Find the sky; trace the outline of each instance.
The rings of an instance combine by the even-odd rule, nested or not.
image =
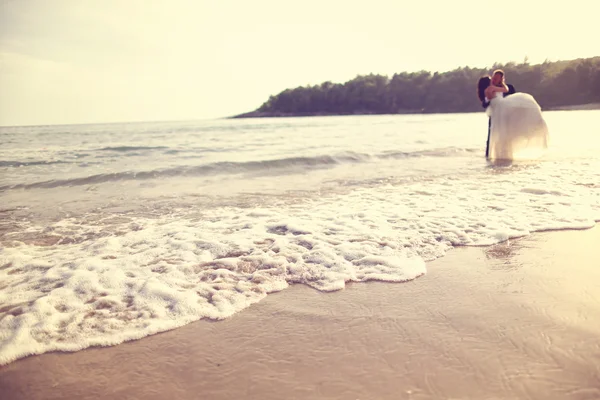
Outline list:
[[[463,66],[491,67],[494,62],[523,61],[527,56],[530,63],[597,56],[600,52],[597,44],[599,0],[571,0],[554,3],[540,0],[506,0],[497,2],[474,0],[374,0],[357,2],[330,0],[283,1],[279,0],[0,0],[0,126],[138,121],[188,120],[225,117],[256,109],[270,96],[289,88],[328,81],[344,82],[360,74],[377,73],[391,75],[397,72],[425,70],[442,72]]]

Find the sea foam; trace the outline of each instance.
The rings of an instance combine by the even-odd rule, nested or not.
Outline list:
[[[8,240],[0,251],[0,365],[25,356],[56,350],[73,351],[92,346],[112,345],[178,327],[203,318],[223,319],[294,283],[302,283],[323,291],[342,290],[347,282],[381,281],[400,282],[412,280],[426,272],[425,262],[441,256],[453,246],[469,245],[474,246],[488,245],[542,230],[592,227],[600,217],[600,187],[579,184],[594,173],[584,170],[582,179],[562,173],[547,174],[543,182],[535,178],[535,171],[524,169],[504,178],[501,172],[481,175],[473,179],[444,178],[352,190],[342,193],[333,192],[295,202],[280,201],[275,207],[266,203],[260,208],[220,207],[201,210],[181,208],[156,218],[137,216],[111,226],[112,233],[108,234],[101,222],[83,218],[66,218],[50,227],[31,225],[27,229],[30,233],[50,231],[72,239],[52,246],[37,246],[18,240]]]

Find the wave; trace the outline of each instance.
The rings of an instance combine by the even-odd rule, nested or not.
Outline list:
[[[257,173],[263,171],[276,171],[285,172],[290,170],[328,168],[344,164],[355,164],[371,162],[380,160],[399,159],[414,157],[446,157],[473,152],[477,149],[449,148],[408,152],[389,152],[373,155],[364,153],[346,152],[335,155],[325,155],[309,157],[293,157],[261,161],[231,162],[226,161],[196,166],[184,166],[146,171],[128,171],[93,175],[84,177],[58,180],[51,180],[32,183],[0,186],[0,191],[5,191],[11,189],[25,189],[52,188],[68,186],[76,186],[130,180],[142,180],[175,177],[189,177],[228,174]]]
[[[67,164],[70,162],[64,161],[16,161],[0,160],[0,167],[16,167],[33,166],[42,165],[63,164]]]
[[[126,152],[130,151],[151,150],[159,150],[168,149],[168,147],[164,146],[118,146],[114,147],[106,147],[98,149],[100,151],[105,151]]]
[[[456,156],[461,154],[465,154],[476,153],[482,150],[478,148],[466,148],[448,147],[444,148],[406,152],[389,152],[379,155],[378,158],[385,159],[398,159],[412,157],[447,157]]]
[[[0,271],[3,287],[0,293],[0,366],[26,356],[53,351],[76,351],[92,346],[114,345],[178,327],[203,318],[217,320],[228,318],[264,298],[293,284],[304,284],[321,291],[341,290],[350,282],[384,281],[393,282],[409,281],[427,272],[426,261],[441,257],[456,246],[488,246],[542,230],[591,228],[600,217],[600,190],[577,185],[561,165],[538,174],[522,169],[512,174],[510,179],[495,175],[462,176],[451,180],[419,180],[409,184],[358,189],[352,192],[317,196],[299,208],[295,201],[268,200],[252,207],[222,205],[212,208],[167,205],[168,211],[149,216],[145,210],[126,212],[115,219],[112,207],[77,216],[69,215],[49,224],[33,224],[27,229],[17,226],[9,242],[0,253]],[[590,166],[590,172],[599,171],[595,164]]]

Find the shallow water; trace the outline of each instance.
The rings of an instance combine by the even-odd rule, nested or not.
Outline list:
[[[542,160],[492,164],[483,158],[488,122],[483,114],[338,117],[0,128],[0,356],[0,365],[30,354],[56,350],[78,350],[89,346],[114,344],[180,326],[201,318],[223,319],[292,283],[304,283],[323,291],[341,290],[347,281],[407,281],[426,273],[425,262],[440,257],[453,246],[488,245],[541,230],[590,228],[600,217],[600,141],[596,131],[600,120],[600,111],[546,112],[552,146]]]

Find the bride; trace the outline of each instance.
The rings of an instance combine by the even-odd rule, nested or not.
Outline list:
[[[491,101],[485,113],[491,118],[491,125],[489,141],[489,158],[493,160],[511,160],[539,158],[548,146],[549,133],[539,105],[531,95],[524,93],[516,93],[503,97],[509,90],[505,82],[503,70],[496,70],[492,79],[486,77],[490,82],[484,93],[486,98]]]

